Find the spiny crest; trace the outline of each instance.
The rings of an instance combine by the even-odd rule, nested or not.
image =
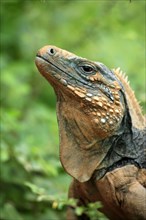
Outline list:
[[[132,122],[133,126],[139,129],[143,129],[145,126],[145,122],[144,117],[143,117],[141,108],[135,96],[134,92],[129,85],[128,76],[126,76],[126,74],[121,71],[119,67],[115,69],[113,69],[113,70],[118,79],[120,80],[124,87],[126,97],[129,110],[132,120]]]

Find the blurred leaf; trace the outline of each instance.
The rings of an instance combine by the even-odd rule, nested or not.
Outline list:
[[[4,180],[2,181],[14,183],[19,183],[19,184],[24,182],[25,180],[29,178],[29,175],[22,165],[14,158],[13,158],[9,159],[9,160],[2,163],[1,164],[1,178]],[[19,170],[18,168],[19,166]]]
[[[6,203],[2,209],[1,207],[0,214],[0,218],[6,220],[15,220],[13,219],[18,220],[24,220],[21,216],[17,211],[13,205],[9,203]]]
[[[25,185],[29,187],[32,191],[34,193],[39,195],[44,194],[45,191],[44,188],[37,187],[37,186],[29,182],[25,182]]]
[[[84,212],[85,210],[84,209],[86,208],[82,207],[77,207],[75,210],[76,215],[81,216]]]

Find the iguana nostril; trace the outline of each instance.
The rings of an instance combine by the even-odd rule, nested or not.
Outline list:
[[[50,55],[54,55],[56,51],[52,48],[49,48],[48,52]]]

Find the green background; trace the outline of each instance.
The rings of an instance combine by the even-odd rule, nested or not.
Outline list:
[[[61,166],[59,159],[59,149],[58,130],[55,109],[55,105],[56,99],[53,90],[46,80],[40,75],[35,66],[34,62],[36,52],[44,45],[51,44],[63,48],[83,57],[102,62],[110,68],[119,67],[128,75],[133,89],[145,112],[145,21],[145,1],[141,0],[106,0],[108,1],[100,0],[92,1],[84,0],[52,1],[42,0],[34,1],[20,0],[12,1],[2,0],[1,3],[1,177],[0,186],[1,190],[0,203],[0,216],[2,220],[57,220],[64,219],[65,213],[65,207],[67,203],[67,191],[71,178],[66,174]],[[105,219],[99,215],[98,219]],[[91,219],[97,219],[94,215]],[[78,215],[82,210],[78,210]]]

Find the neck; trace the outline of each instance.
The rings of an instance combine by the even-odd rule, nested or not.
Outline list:
[[[133,164],[138,167],[144,168],[146,167],[146,163],[145,159],[146,157],[146,153],[143,149],[144,143],[144,139],[145,131],[138,130],[137,128],[132,128],[131,130],[131,125],[127,117],[124,117],[121,127],[117,133],[117,135],[115,135],[106,140],[105,142],[110,144],[111,145],[107,154],[100,166],[95,172],[93,176],[97,180],[101,178],[108,172],[115,169],[116,168],[124,166],[127,164]],[[139,141],[143,139],[143,142]],[[125,122],[128,121],[128,123]]]

